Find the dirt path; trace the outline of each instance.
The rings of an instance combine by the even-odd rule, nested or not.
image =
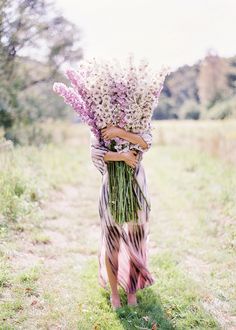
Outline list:
[[[30,235],[26,232],[22,232],[17,238],[16,245],[9,260],[15,274],[21,274],[35,268],[39,274],[35,283],[35,289],[28,288],[29,293],[26,298],[24,311],[22,311],[22,318],[27,308],[27,316],[20,326],[20,329],[77,329],[75,313],[77,313],[76,297],[80,294],[79,289],[76,284],[81,272],[90,260],[97,257],[97,252],[100,232],[99,221],[96,211],[97,195],[94,195],[94,185],[92,180],[89,185],[82,184],[78,187],[70,186],[65,186],[59,191],[54,191],[43,205],[44,216],[39,233]]]

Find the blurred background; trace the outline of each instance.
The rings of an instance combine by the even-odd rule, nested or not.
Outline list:
[[[235,257],[236,237],[235,225],[236,173],[236,73],[235,20],[236,4],[234,0],[177,0],[127,0],[114,1],[32,0],[0,0],[0,254],[0,327],[7,329],[187,329],[236,329]],[[101,177],[91,163],[89,147],[89,130],[52,90],[53,81],[67,82],[62,71],[68,66],[76,67],[80,60],[93,57],[107,59],[117,58],[122,62],[132,53],[136,61],[146,58],[155,70],[166,64],[171,68],[171,73],[167,78],[158,105],[153,112],[153,146],[144,158],[152,205],[150,224],[150,266],[158,281],[149,291],[140,293],[141,306],[134,314],[127,310],[117,318],[108,307],[110,297],[99,289],[97,282],[97,256],[100,227],[97,205]]]
[[[55,3],[44,1],[1,1],[1,48],[0,73],[1,77],[0,92],[0,123],[2,131],[1,136],[11,140],[15,143],[41,143],[46,136],[39,137],[39,123],[49,119],[75,120],[72,113],[52,91],[53,81],[65,81],[62,69],[69,65],[74,67],[83,58],[96,57],[109,58],[116,57],[122,62],[131,52],[137,61],[145,56],[153,68],[159,68],[162,64],[170,66],[172,73],[167,79],[158,107],[154,111],[153,120],[183,120],[187,119],[202,120],[222,120],[235,118],[236,60],[233,32],[236,24],[234,19],[235,1],[205,1],[193,2],[184,0],[178,1],[167,1],[163,4],[158,1],[128,1],[111,2],[104,0],[95,4],[91,1],[83,2],[66,1],[60,0]]]

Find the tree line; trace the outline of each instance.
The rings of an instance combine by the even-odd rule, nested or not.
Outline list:
[[[209,51],[205,57],[192,66],[186,65],[171,73],[167,78],[158,106],[154,112],[153,119],[215,119],[236,118],[236,56],[229,58],[222,58],[213,51]]]

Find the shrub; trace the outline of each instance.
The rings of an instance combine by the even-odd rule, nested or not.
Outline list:
[[[188,100],[187,99],[180,109],[179,114],[180,112],[180,118],[183,119],[192,119],[196,120],[199,119],[200,115],[200,107],[198,103],[197,103],[193,100]]]
[[[221,119],[232,118],[236,118],[236,96],[221,102],[216,103],[214,106],[207,110],[203,112],[202,117],[208,119]]]

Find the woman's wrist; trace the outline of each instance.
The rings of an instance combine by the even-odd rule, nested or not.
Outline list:
[[[124,160],[124,156],[123,153],[116,152],[112,151],[108,151],[104,156],[104,161],[122,161]]]
[[[124,152],[118,153],[119,155],[119,159],[120,161],[124,161],[125,160],[124,156]]]
[[[141,146],[140,147],[144,149],[148,148],[148,145],[144,139],[137,133],[130,132],[125,130],[126,129],[120,128],[119,129],[119,136],[117,136],[133,144],[137,144]]]
[[[122,128],[118,128],[118,137],[124,139],[125,139],[127,131],[126,130]]]
[[[123,161],[124,160],[123,153],[121,152],[115,152],[116,156],[116,160],[119,161]]]

